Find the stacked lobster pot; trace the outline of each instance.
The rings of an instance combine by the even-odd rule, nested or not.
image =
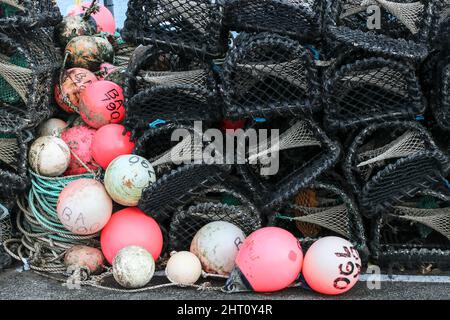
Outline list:
[[[27,160],[28,146],[33,138],[33,130],[40,122],[49,117],[52,112],[52,89],[54,79],[60,65],[60,57],[54,45],[52,28],[61,21],[62,17],[56,3],[50,0],[39,1],[35,0],[1,0],[0,5],[0,195],[0,239],[2,244],[7,238],[9,221],[8,214],[13,208],[13,198],[30,184],[27,174]]]

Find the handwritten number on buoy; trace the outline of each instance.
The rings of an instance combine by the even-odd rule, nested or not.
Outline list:
[[[356,278],[360,274],[361,270],[361,265],[357,263],[351,261],[347,261],[346,264],[340,264],[338,268],[339,268],[339,272],[341,276],[335,279],[333,284],[335,288],[339,290],[343,290],[347,288],[351,281],[348,277]],[[357,250],[353,247],[343,246],[343,252],[335,252],[335,255],[340,258],[353,258],[358,261],[360,258]]]
[[[148,169],[147,171],[149,175],[149,176],[151,180],[154,176],[154,172],[150,164],[147,160],[143,159],[140,163],[143,168]],[[140,159],[138,158],[140,157],[134,156],[130,158],[129,159],[129,163],[132,165],[139,163]]]
[[[105,99],[101,100],[110,102],[106,105],[106,109],[109,111],[113,111],[111,114],[111,119],[114,120],[118,119],[121,115],[119,111],[116,111],[123,107],[123,100],[117,98],[120,96],[118,91],[116,89],[112,89],[105,94]]]

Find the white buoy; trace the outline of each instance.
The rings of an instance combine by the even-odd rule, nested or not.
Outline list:
[[[68,184],[62,191],[59,196],[57,206],[57,214],[63,226],[75,234],[82,235],[88,235],[97,233],[105,226],[111,217],[112,211],[112,201],[101,183],[94,179],[78,179]]]
[[[38,133],[40,137],[45,136],[53,136],[60,137],[62,132],[68,127],[68,124],[64,121],[60,119],[55,118],[51,118],[41,124],[38,129]]]
[[[113,160],[109,165],[105,173],[104,181],[106,189],[113,200],[118,203],[125,206],[136,206],[140,200],[143,189],[156,181],[155,171],[149,161],[142,157],[135,155],[122,155]]]
[[[177,284],[186,285],[194,284],[200,277],[202,273],[201,263],[197,256],[190,252],[186,251],[181,251],[173,254],[168,261],[165,270],[167,278],[172,282]]]
[[[155,271],[155,263],[151,254],[145,249],[139,246],[128,246],[119,251],[113,260],[113,275],[116,281],[122,286],[130,289],[143,287],[151,281]]]
[[[29,152],[29,163],[34,172],[40,175],[50,177],[55,177],[63,174],[69,166],[71,154],[69,148],[65,142],[59,138],[52,136],[44,136],[35,140],[31,146]]]
[[[235,263],[235,259],[239,249],[240,244],[245,240],[245,235],[241,229],[231,223],[223,221],[214,221],[202,227],[195,235],[191,243],[190,251],[196,255],[200,260],[204,270],[211,273],[215,273],[223,275],[228,275],[234,267]]]

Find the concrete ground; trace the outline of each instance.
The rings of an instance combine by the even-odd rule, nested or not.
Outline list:
[[[377,300],[381,299],[396,300],[450,300],[450,276],[429,277],[425,278],[421,277],[416,281],[431,280],[440,282],[438,283],[403,282],[382,282],[380,289],[369,290],[366,282],[361,281],[349,292],[338,297],[327,297],[299,288],[292,288],[273,294],[259,294],[249,293],[227,294],[219,292],[203,291],[186,288],[166,288],[140,293],[118,293],[84,286],[80,289],[68,289],[59,282],[49,279],[30,271],[24,272],[19,272],[15,269],[10,269],[0,273],[0,300],[24,300],[28,299],[49,300],[213,300],[267,300],[271,299],[292,300],[320,300],[324,299]]]

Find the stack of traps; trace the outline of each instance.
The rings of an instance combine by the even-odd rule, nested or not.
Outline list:
[[[445,177],[449,169],[449,159],[436,145],[429,133],[420,124],[413,122],[389,122],[382,124],[370,125],[359,133],[352,143],[344,160],[344,171],[347,179],[354,191],[358,196],[362,212],[369,217],[378,216],[391,209],[406,198],[412,197],[419,192],[437,187],[445,184]]]
[[[11,32],[25,32],[37,28],[55,26],[62,20],[62,16],[58,7],[54,0],[0,0],[0,32],[10,33]]]
[[[50,31],[45,30],[35,30],[17,37],[0,33],[0,132],[10,132],[32,127],[36,125],[50,115],[50,106],[52,102],[52,89],[56,73],[60,65],[60,59],[54,46]]]

